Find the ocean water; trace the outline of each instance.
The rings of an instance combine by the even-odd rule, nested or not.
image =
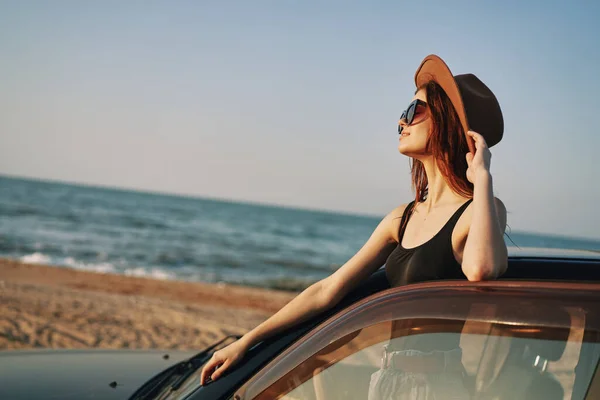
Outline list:
[[[289,290],[300,290],[332,273],[361,248],[379,222],[381,218],[214,200],[11,178],[0,176],[0,256],[32,263],[48,264],[101,272],[179,280],[232,283]],[[600,250],[600,241],[513,232],[509,236],[519,247],[535,247]],[[507,239],[508,246],[515,245]]]

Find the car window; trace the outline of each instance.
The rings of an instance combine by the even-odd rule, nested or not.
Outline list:
[[[290,353],[285,360],[289,367],[270,377],[270,383],[258,393],[251,390],[243,398],[260,400],[265,399],[313,400],[328,399],[379,399],[392,398],[427,399],[460,399],[475,396],[480,399],[526,398],[531,399],[568,399],[583,398],[592,379],[600,356],[597,327],[593,326],[598,320],[597,305],[551,300],[496,299],[492,296],[483,301],[466,302],[464,298],[452,300],[420,313],[414,309],[409,313],[397,312],[392,316],[389,304],[360,313],[326,332],[319,332],[301,348]]]

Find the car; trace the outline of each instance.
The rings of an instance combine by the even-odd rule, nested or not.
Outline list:
[[[374,395],[382,366],[388,363],[388,347],[410,350],[411,338],[427,338],[432,343],[459,342],[462,373],[459,387],[456,379],[431,381],[442,392],[449,394],[462,390],[464,397],[482,399],[595,399],[600,397],[600,253],[593,251],[517,250],[511,248],[507,272],[499,280],[479,282],[460,280],[433,281],[389,288],[383,267],[330,310],[253,346],[241,361],[215,381],[200,385],[199,378],[200,371],[213,352],[240,337],[227,337],[194,355],[178,354],[182,359],[156,374],[139,387],[124,385],[117,398],[179,400],[367,399]],[[16,398],[18,385],[31,379],[38,393],[27,398],[47,398],[48,393],[63,398],[103,398],[99,391],[87,397],[81,392],[79,397],[60,396],[85,383],[91,388],[101,380],[100,376],[86,369],[91,361],[82,356],[80,373],[71,375],[73,369],[49,368],[47,363],[39,370],[11,376],[0,388],[0,398]],[[138,370],[133,364],[115,363],[111,369],[117,387],[109,387],[108,376],[102,381],[107,396],[119,392],[119,377],[126,372],[140,376],[147,371]],[[40,385],[38,374],[44,377]]]
[[[397,349],[409,335],[430,335],[440,342],[459,339],[469,397],[484,399],[506,399],[600,398],[600,373],[598,369],[600,354],[600,253],[588,251],[533,249],[520,250],[511,248],[508,269],[501,279],[486,282],[450,281],[426,282],[390,288],[382,268],[329,311],[252,347],[241,362],[216,381],[199,386],[199,372],[211,353],[205,354],[195,369],[176,377],[174,386],[165,378],[160,385],[142,387],[130,400],[147,398],[189,400],[220,399],[224,400],[323,399],[367,399],[372,377],[381,366],[383,345],[394,344]]]

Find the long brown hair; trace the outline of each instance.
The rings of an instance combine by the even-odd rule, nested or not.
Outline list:
[[[427,102],[431,117],[431,129],[427,142],[426,151],[434,157],[441,174],[454,192],[465,197],[473,197],[473,184],[469,182],[466,176],[467,167],[466,155],[469,150],[465,134],[456,111],[443,89],[434,81],[430,81],[417,89],[425,89]],[[425,200],[428,194],[428,182],[424,167],[421,161],[413,158],[411,162],[412,186],[415,193],[415,204]]]

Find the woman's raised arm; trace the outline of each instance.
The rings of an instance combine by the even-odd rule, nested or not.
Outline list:
[[[494,197],[492,187],[492,177],[490,171],[490,164],[491,154],[482,135],[469,130],[469,135],[475,140],[476,154],[467,153],[468,166],[467,177],[474,186],[471,221],[463,252],[461,265],[464,273],[470,281],[476,281],[496,278],[504,273],[507,267],[507,249],[503,236],[506,225],[506,210],[502,202]]]

